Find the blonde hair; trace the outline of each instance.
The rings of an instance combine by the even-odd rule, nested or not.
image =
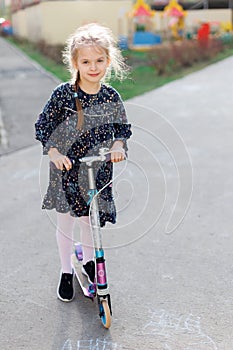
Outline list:
[[[109,67],[104,78],[106,81],[112,77],[122,80],[126,75],[128,71],[128,66],[124,63],[124,59],[119,48],[111,30],[104,26],[95,23],[91,23],[80,27],[70,36],[66,42],[65,49],[63,53],[63,62],[67,65],[70,72],[73,83],[77,83],[79,79],[79,75],[76,69],[74,64],[77,60],[78,54],[78,50],[83,47],[92,45],[102,47],[100,48],[104,49],[110,62]]]

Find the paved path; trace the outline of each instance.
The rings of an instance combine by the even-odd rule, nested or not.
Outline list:
[[[42,106],[48,97],[48,91],[51,91],[58,81],[58,79],[54,78],[43,70],[37,63],[31,61],[15,48],[0,38],[1,55],[0,56],[0,106],[1,110],[0,119],[0,134],[1,138],[0,149],[1,154],[30,146],[35,144],[34,135],[34,121]]]
[[[1,176],[0,187],[1,199],[0,297],[1,313],[0,348],[6,350],[69,350],[73,349],[106,350],[138,349],[149,350],[232,350],[233,298],[233,246],[232,223],[233,164],[232,159],[233,139],[232,100],[233,61],[232,57],[144,95],[126,102],[130,121],[133,125],[134,135],[130,143],[130,158],[125,168],[121,165],[116,168],[116,175],[122,172],[116,188],[119,217],[116,227],[109,226],[104,232],[104,243],[108,248],[106,253],[113,306],[113,323],[109,332],[103,329],[98,318],[96,305],[83,298],[77,285],[75,301],[69,304],[61,303],[56,297],[56,287],[59,271],[59,264],[54,232],[54,214],[40,211],[41,194],[45,189],[47,181],[46,156],[42,160],[40,147],[33,139],[33,125],[37,115],[56,82],[1,39],[0,44],[1,57],[0,62],[0,104],[4,125],[17,124],[19,129],[12,133],[8,130],[10,154],[6,145],[1,148],[5,154],[0,158]],[[28,130],[28,139],[20,140],[21,128]],[[17,73],[23,69],[27,77]],[[173,217],[169,219],[174,207]]]

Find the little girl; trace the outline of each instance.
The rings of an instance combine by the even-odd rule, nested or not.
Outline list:
[[[112,223],[116,223],[116,213],[111,184],[113,167],[112,162],[119,162],[125,159],[127,148],[126,140],[131,136],[130,125],[127,121],[126,113],[120,95],[110,86],[103,84],[104,79],[114,74],[117,78],[123,78],[126,68],[120,51],[117,47],[111,31],[107,28],[97,24],[88,24],[77,29],[75,33],[68,39],[64,55],[64,62],[68,65],[72,78],[71,82],[63,83],[56,87],[40,115],[35,125],[36,131],[36,138],[43,144],[43,154],[48,154],[50,161],[50,179],[48,188],[42,204],[42,209],[55,209],[57,213],[57,226],[56,235],[61,264],[61,273],[57,291],[58,298],[67,302],[74,298],[73,277],[71,262],[71,257],[73,246],[73,231],[76,218],[80,227],[80,235],[83,248],[83,272],[88,278],[90,282],[94,281],[95,274],[94,251],[89,217],[90,205],[88,195],[88,180],[86,167],[77,160],[83,157],[98,154],[99,148],[105,147],[110,149],[111,161],[105,162],[96,162],[94,168],[97,190],[100,191],[98,196],[100,221],[102,227],[108,221]]]

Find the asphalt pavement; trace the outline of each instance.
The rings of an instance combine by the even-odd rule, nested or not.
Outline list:
[[[41,197],[45,191],[48,178],[47,157],[42,156],[41,147],[34,139],[34,123],[41,109],[58,81],[0,37],[0,152],[0,191],[1,195],[0,222],[1,241],[0,250],[0,322],[0,349],[11,350],[86,350],[233,350],[232,326],[233,322],[233,236],[232,232],[233,166],[233,118],[232,114],[233,106],[233,56],[162,87],[126,102],[129,119],[133,126],[133,136],[129,143],[129,160],[115,167],[115,194],[118,211],[118,223],[114,226],[109,224],[103,231],[103,237],[113,309],[112,328],[106,331],[99,321],[97,305],[84,298],[76,284],[76,299],[70,303],[63,303],[56,298],[56,290],[59,274],[59,262],[55,236],[55,213],[41,210]],[[79,238],[78,226],[75,233],[75,240]]]

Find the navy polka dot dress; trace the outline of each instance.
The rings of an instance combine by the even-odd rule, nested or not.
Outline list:
[[[89,215],[90,205],[88,191],[88,178],[86,165],[78,161],[84,156],[97,155],[99,148],[105,147],[110,148],[115,140],[119,140],[123,141],[125,150],[127,151],[127,140],[131,135],[131,126],[127,121],[126,112],[119,94],[110,86],[102,85],[97,94],[87,94],[79,88],[78,93],[78,98],[81,103],[84,115],[84,122],[82,130],[77,130],[78,114],[76,109],[75,94],[73,87],[70,83],[61,83],[53,92],[40,115],[35,125],[36,133],[36,139],[40,141],[43,146],[43,154],[47,154],[50,147],[56,147],[60,153],[66,155],[75,162],[72,169],[68,171],[64,170],[58,170],[52,162],[50,162],[50,170],[49,185],[42,204],[42,209],[54,209],[61,213],[65,213],[69,212],[73,216],[85,216]],[[112,190],[112,181],[113,164],[110,162],[96,162],[94,165],[94,173],[96,182],[96,186],[99,193],[98,198],[100,219],[101,227],[107,222],[116,223],[116,210]]]

